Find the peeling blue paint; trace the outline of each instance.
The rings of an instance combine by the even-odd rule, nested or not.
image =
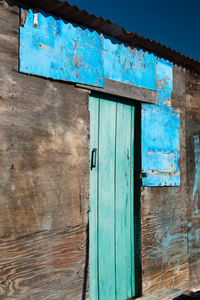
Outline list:
[[[151,186],[180,185],[180,171],[178,167],[178,160],[180,155],[179,138],[179,134],[180,120],[175,112],[173,113],[167,106],[163,106],[146,104],[142,108],[142,172],[146,173],[148,177],[143,178],[142,182],[144,186]]]
[[[200,233],[200,228],[195,228],[195,226],[193,227],[188,228],[188,232],[187,236],[188,246],[190,248],[190,252],[192,250],[193,254],[194,252],[196,247],[198,253],[199,253],[199,249]]]
[[[128,47],[114,39],[101,35],[96,32],[59,19],[43,12],[38,12],[38,25],[36,28],[33,24],[34,13],[31,9],[28,13],[24,27],[20,27],[20,71],[26,73],[38,75],[50,78],[87,84],[95,86],[104,87],[104,77],[110,79],[126,83],[153,90],[157,90],[156,71],[156,55],[134,48]]]
[[[20,71],[26,73],[38,75],[50,78],[88,84],[103,87],[104,85],[102,49],[102,38],[97,32],[78,26],[54,17],[43,12],[38,12],[38,25],[36,28],[33,23],[34,14],[32,10],[29,10],[24,27],[20,27]]]
[[[155,75],[156,69],[156,58],[154,54],[151,54],[140,49],[133,48],[126,46],[113,38],[108,37],[104,35],[103,42],[104,66],[104,73],[106,78],[124,83],[136,85],[136,86],[153,90],[157,90],[157,84]]]
[[[157,59],[156,72],[157,84],[158,100],[158,104],[161,105],[166,105],[169,107],[171,107],[171,95],[173,88],[173,64],[166,60],[159,58]]]
[[[144,104],[142,106],[142,171],[148,177],[142,178],[142,186],[180,186],[180,171],[178,165],[178,160],[180,156],[180,143],[179,138],[180,116],[178,111],[171,107],[171,94],[173,86],[173,65],[169,62],[158,58],[157,62],[156,75],[157,79],[158,105]]]
[[[187,240],[187,233],[182,232],[178,233],[176,233],[176,226],[171,226],[171,224],[156,230],[155,238],[157,243],[157,247],[149,247],[148,252],[148,257],[152,260],[158,261],[156,260],[161,259],[162,259],[163,263],[169,264],[170,263],[176,261],[178,268],[179,264],[177,258],[182,256],[182,255],[181,251],[177,252],[176,260],[172,254],[172,249],[176,248],[178,244],[183,246],[181,250],[186,251],[184,247]]]
[[[188,240],[187,238],[189,252],[189,256],[193,257],[191,256],[199,255],[200,230],[199,225],[199,218],[200,208],[199,204],[200,182],[200,134],[196,134],[191,137],[192,138],[194,153],[194,163],[195,167],[194,178],[194,182],[192,194],[189,202],[191,214],[189,221],[187,225],[188,229]]]

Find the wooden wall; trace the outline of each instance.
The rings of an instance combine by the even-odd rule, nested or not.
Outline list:
[[[187,194],[187,209],[188,231],[188,250],[189,272],[189,279],[191,287],[194,291],[200,289],[200,195],[200,128],[200,76],[191,73],[188,77],[187,86],[186,109],[186,126],[187,148],[187,173],[188,177]]]
[[[84,299],[87,282],[87,215],[89,199],[89,127],[88,92],[75,87],[71,84],[58,82],[18,73],[18,43],[19,9],[11,0],[0,1],[0,173],[0,299]],[[181,126],[180,131],[181,156],[179,163],[181,174],[181,187],[142,187],[141,192],[141,228],[142,250],[142,291],[146,294],[164,287],[185,289],[200,289],[200,201],[199,197],[200,185],[200,77],[189,73],[179,67],[174,67],[172,106],[180,109]]]
[[[185,98],[186,100],[185,86],[186,76],[185,71],[178,67],[174,67],[173,72],[173,83],[172,106],[180,110],[180,154],[179,165],[181,172],[181,187],[144,187],[141,191],[141,224],[142,252],[142,289],[144,294],[152,292],[164,287],[185,289],[189,288],[188,254],[187,247],[187,221],[186,217],[187,207],[187,199],[186,192],[187,188],[186,175],[186,148],[185,125]]]
[[[182,290],[200,290],[200,199],[199,195],[200,191],[200,76],[185,70],[180,67],[174,66],[173,79],[173,83],[172,106],[180,110],[180,118],[181,122],[180,133],[180,147],[181,153],[179,162],[179,166],[181,171],[181,187],[168,187],[142,188],[141,195],[141,215],[142,261],[142,289],[144,294],[156,291],[163,287],[174,288],[178,288]]]
[[[18,73],[18,44],[19,8],[10,1],[0,1],[0,8],[0,299],[71,299],[82,299],[82,294],[86,285],[84,277],[86,270],[86,259],[87,217],[89,189],[89,126],[88,93],[68,84],[44,79]]]

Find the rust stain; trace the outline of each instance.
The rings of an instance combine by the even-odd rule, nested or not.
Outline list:
[[[75,55],[73,60],[74,60],[75,69],[76,68],[80,68],[80,65],[79,60],[77,55]]]
[[[41,43],[39,43],[39,46],[40,48],[49,49],[49,46],[45,45]]]
[[[24,26],[26,22],[27,15],[29,11],[29,9],[23,9],[23,10],[20,15],[20,26],[23,27],[24,27]]]
[[[134,58],[136,54],[136,49],[131,47],[130,45],[128,48],[129,49],[129,53],[132,53],[132,57]]]
[[[154,174],[159,175],[165,175],[163,176],[169,175],[173,175],[177,176],[181,174],[180,173],[179,171],[172,172],[174,171],[169,171],[170,172],[166,171],[162,171],[152,170],[148,170],[148,174],[150,175]],[[171,166],[170,169],[171,170]]]
[[[76,76],[79,80],[80,82],[80,73],[76,73]]]
[[[163,80],[157,80],[157,88],[159,89],[163,89],[165,84],[165,81]]]
[[[79,38],[75,39],[73,39],[74,42],[73,45],[74,50],[76,47],[76,50],[79,46]]]

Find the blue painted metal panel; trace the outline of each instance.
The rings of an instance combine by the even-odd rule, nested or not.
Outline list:
[[[173,88],[173,64],[168,61],[167,61],[163,59],[159,58],[157,59],[156,70],[157,85],[158,99],[158,104],[161,105],[166,105],[169,107],[171,107],[171,95]]]
[[[103,87],[104,85],[102,49],[102,38],[97,32],[72,24],[56,18],[43,12],[38,12],[38,26],[34,26],[34,14],[32,10],[29,10],[24,27],[20,27],[20,71],[23,72],[42,76],[55,79],[64,80],[92,85]]]
[[[60,80],[64,80],[98,86],[104,88],[104,71],[106,78],[154,90],[157,88],[156,77],[156,59],[155,55],[135,48],[128,47],[114,39],[105,36],[103,37],[95,31],[81,27],[54,17],[43,12],[38,12],[38,26],[34,26],[34,14],[32,10],[29,10],[24,27],[20,27],[20,71],[23,72]]]
[[[142,182],[143,186],[180,186],[180,171],[178,165],[178,161],[180,154],[179,129],[180,127],[180,116],[178,111],[171,107],[171,95],[173,83],[173,76],[172,72],[173,68],[172,64],[159,58],[157,64],[157,81],[158,103],[157,105],[145,104],[142,105],[142,171],[148,177],[142,178]]]
[[[144,50],[129,47],[110,37],[104,36],[103,39],[103,45],[104,67],[104,74],[106,78],[124,83],[136,85],[136,86],[153,90],[157,90],[156,73],[156,56],[147,52],[142,51]]]
[[[149,186],[180,185],[180,172],[178,166],[178,161],[180,154],[179,137],[179,133],[180,121],[178,113],[165,106],[153,105],[147,104],[142,106],[142,172],[146,173],[147,177],[142,179],[143,186]]]

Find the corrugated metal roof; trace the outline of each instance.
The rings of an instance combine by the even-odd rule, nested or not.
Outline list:
[[[112,22],[88,13],[84,10],[80,10],[77,6],[70,5],[67,1],[63,0],[20,0],[20,3],[26,6],[31,8],[44,10],[46,12],[54,15],[63,19],[64,20],[73,22],[86,27],[90,28],[107,35],[115,38],[122,42],[127,44],[131,46],[138,47],[148,51],[154,53],[158,56],[168,60],[176,64],[191,70],[197,73],[200,73],[200,62],[173,50],[153,40],[140,36],[136,33],[127,32],[126,30],[115,23]]]

